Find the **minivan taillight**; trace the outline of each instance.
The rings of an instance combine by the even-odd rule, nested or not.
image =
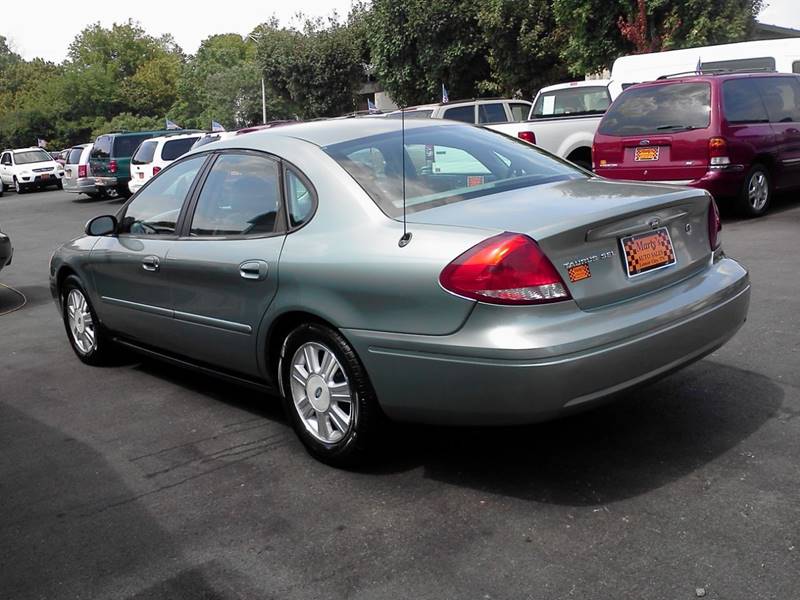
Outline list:
[[[109,169],[111,173],[116,173],[118,165],[116,160],[111,160],[109,163]]]
[[[455,294],[487,303],[510,305],[525,305],[547,303],[571,299],[570,295],[561,277],[533,239],[525,235],[506,232],[485,240],[463,253],[444,268],[440,275],[439,281],[443,288]]]
[[[87,177],[87,165],[79,165],[78,168],[78,176],[79,178],[83,178]]]
[[[519,131],[517,135],[519,139],[521,139],[531,144],[536,144],[536,139],[535,135],[533,131]]]
[[[152,170],[153,176],[157,175],[160,172],[161,168],[162,167],[156,166],[154,166]]]
[[[708,140],[709,162],[710,168],[723,168],[728,166],[731,162],[728,153],[727,144],[725,139],[720,137],[713,137]]]
[[[712,252],[713,251],[720,247],[720,243],[719,234],[722,229],[722,225],[718,208],[716,203],[712,197],[710,203],[708,217],[708,227],[709,241]]]

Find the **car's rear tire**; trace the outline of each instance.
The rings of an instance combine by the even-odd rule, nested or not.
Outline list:
[[[760,217],[768,211],[773,193],[772,180],[769,170],[763,164],[754,164],[748,172],[744,180],[737,203],[739,211],[743,216],[750,218]]]
[[[113,343],[105,334],[78,276],[70,275],[65,280],[61,287],[60,294],[63,320],[69,341],[75,353],[82,362],[91,365],[99,365],[106,364],[113,358],[115,351]]]
[[[378,405],[375,393],[364,368],[353,349],[341,334],[326,326],[314,323],[300,326],[288,335],[283,345],[279,367],[287,416],[300,439],[310,453],[322,462],[339,467],[351,467],[365,462],[377,447],[380,431],[384,428],[385,418]]]

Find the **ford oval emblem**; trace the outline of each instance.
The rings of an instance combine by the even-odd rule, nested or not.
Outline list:
[[[641,146],[645,146],[650,145],[650,140],[648,139],[644,139],[639,142],[640,147]]]
[[[661,221],[657,218],[652,218],[648,223],[651,229],[655,229],[659,227]]]

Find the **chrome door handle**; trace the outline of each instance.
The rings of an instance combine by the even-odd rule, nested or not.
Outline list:
[[[240,276],[245,279],[256,280],[263,280],[267,278],[268,270],[268,264],[262,260],[249,260],[251,261],[246,261],[240,264],[239,271]]]
[[[160,259],[156,256],[146,256],[142,261],[142,267],[144,270],[154,272],[159,270],[160,266]]]

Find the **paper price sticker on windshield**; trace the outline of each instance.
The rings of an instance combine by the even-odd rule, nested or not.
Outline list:
[[[632,277],[675,264],[676,260],[674,250],[668,230],[664,226],[654,231],[625,237],[620,240],[625,257],[628,277]]]

